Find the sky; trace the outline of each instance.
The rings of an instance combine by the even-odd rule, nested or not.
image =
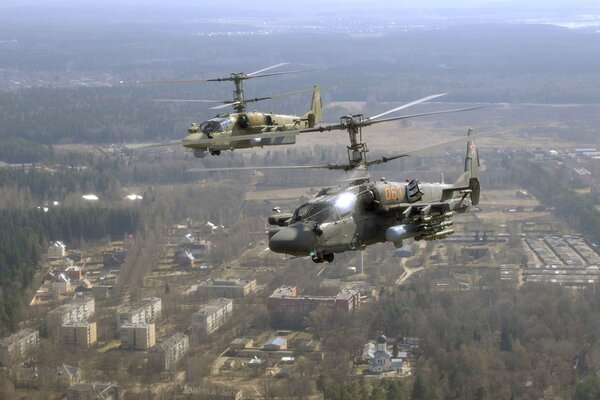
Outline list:
[[[304,8],[321,9],[343,9],[348,7],[359,8],[405,8],[416,9],[439,8],[503,8],[507,7],[525,9],[537,8],[541,9],[556,8],[570,8],[577,7],[595,9],[600,9],[600,2],[596,0],[464,0],[348,0],[306,0],[295,2],[283,2],[275,0],[229,0],[225,2],[202,0],[171,0],[167,2],[162,0],[25,0],[1,0],[0,8],[19,6],[34,7],[58,7],[65,6],[138,7],[145,8],[158,6],[162,7],[166,6],[173,7],[183,6],[194,7],[213,7],[220,3],[232,10],[256,8],[267,9],[293,9],[299,12]]]
[[[335,16],[346,17],[356,15],[402,16],[407,19],[431,16],[453,17],[487,15],[510,15],[509,19],[513,17],[534,18],[538,15],[546,17],[587,14],[600,15],[600,0],[425,0],[306,0],[295,2],[283,2],[279,0],[234,0],[220,1],[198,0],[6,0],[0,0],[0,20],[21,21],[30,17],[33,21],[52,22],[63,20],[111,22],[116,21],[177,22],[207,18],[242,18],[246,17],[275,19],[279,17],[288,18]]]

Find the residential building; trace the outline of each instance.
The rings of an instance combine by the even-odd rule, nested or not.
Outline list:
[[[135,324],[127,323],[120,327],[120,331],[121,347],[133,350],[147,350],[155,345],[155,323],[139,323]]]
[[[204,385],[201,387],[192,387],[186,385],[182,392],[182,396],[187,400],[243,400],[243,393],[241,389],[231,387],[211,385]]]
[[[63,364],[62,366],[55,368],[44,368],[32,367],[34,368],[20,367],[15,371],[14,380],[15,387],[20,388],[39,388],[43,386],[50,386],[56,388],[65,389],[80,382],[81,380],[81,374],[79,368]]]
[[[56,275],[51,284],[51,292],[55,297],[72,291],[69,279],[65,275],[64,273],[60,273]]]
[[[284,312],[287,310],[309,312],[321,306],[346,311],[352,311],[360,308],[360,292],[355,289],[343,289],[337,296],[318,296],[304,295],[298,296],[296,287],[281,287],[273,292],[273,293],[267,300],[267,310],[272,314],[276,312]]]
[[[122,387],[107,383],[79,383],[81,384],[74,385],[68,388],[66,392],[66,400],[122,400],[124,397],[124,391]]]
[[[23,361],[31,352],[38,348],[39,344],[39,331],[27,328],[19,331],[11,335],[0,340],[0,364],[3,366],[9,366],[11,363]]]
[[[155,322],[160,318],[162,306],[161,299],[156,297],[149,297],[143,299],[132,305],[125,305],[120,308],[117,314],[117,326],[119,327],[125,324],[135,324]]]
[[[231,342],[230,341],[229,348],[230,350],[234,351],[247,349],[252,347],[254,343],[253,339],[249,338],[236,338],[236,339]]]
[[[115,268],[120,267],[125,260],[127,254],[127,250],[122,248],[117,248],[111,252],[103,253],[103,267]]]
[[[67,303],[60,306],[52,310],[46,316],[48,332],[49,336],[57,340],[60,336],[61,327],[66,323],[73,322],[81,322],[86,321],[94,316],[95,312],[95,302],[93,297],[85,296],[77,296]]]
[[[200,310],[192,315],[192,331],[195,337],[199,338],[212,333],[220,327],[232,316],[233,306],[233,302],[231,299],[221,298],[222,299],[217,299],[205,305],[201,306]]]
[[[97,340],[97,331],[96,322],[80,321],[78,322],[67,322],[61,326],[60,343],[66,345],[72,345],[84,349],[91,347]]]
[[[282,337],[272,337],[267,340],[262,346],[263,350],[271,351],[286,350],[287,348],[287,339],[286,339]]]
[[[221,278],[217,279],[210,279],[203,282],[198,285],[197,293],[202,297],[232,298],[242,298],[252,293],[256,290],[256,280],[228,279]]]
[[[48,258],[55,258],[53,259],[65,257],[66,253],[66,246],[60,241],[55,241],[50,244],[50,245],[48,249]]]
[[[192,253],[187,250],[183,249],[176,253],[175,257],[174,262],[180,267],[188,268],[194,265],[195,258],[192,254]]]
[[[175,366],[189,350],[189,337],[182,333],[177,333],[151,348],[149,351],[149,357],[150,365],[157,371],[168,371],[174,369]]]

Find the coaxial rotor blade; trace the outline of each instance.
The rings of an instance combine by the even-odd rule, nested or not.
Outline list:
[[[408,103],[395,108],[374,116],[369,117],[365,120],[374,120],[379,118],[385,115],[413,106],[427,101],[447,95],[447,93],[444,93],[440,94],[436,94],[428,96]]]
[[[482,106],[459,109],[444,110],[400,116],[376,120],[367,119],[356,123],[355,126],[361,127],[369,126],[374,124],[393,121],[406,119],[424,116],[440,114],[470,111],[488,107],[490,106]],[[348,125],[344,124],[332,124],[330,125],[321,125],[313,128],[303,129],[302,128],[301,133],[316,132],[322,132],[336,130],[344,130],[348,129]]]
[[[266,77],[271,76],[288,74],[297,73],[309,72],[313,70],[309,69],[305,69],[303,70],[295,70],[279,72],[270,73],[257,75],[248,76],[246,79],[262,77]]]
[[[224,103],[224,101],[218,100],[211,100],[191,99],[152,99],[152,101],[157,102],[178,102],[199,103],[212,103],[210,104],[217,103]]]
[[[401,154],[381,157],[373,160],[367,161],[367,166],[375,165],[385,163],[400,158],[425,153],[451,145],[455,144],[464,143],[480,138],[499,135],[518,131],[536,126],[539,127],[539,124],[524,124],[522,125],[514,126],[471,135],[463,136],[446,141],[409,150]]]
[[[247,74],[247,76],[252,76],[258,74],[259,74],[268,70],[276,68],[282,66],[290,64],[286,62],[282,63],[281,63],[264,68]]]
[[[265,170],[302,169],[320,169],[327,168],[329,165],[316,165],[310,166],[295,165],[291,166],[264,166],[242,167],[235,167],[213,168],[193,168],[185,170],[185,172],[212,172],[235,171],[258,170]]]
[[[490,107],[488,105],[473,107],[458,109],[444,110],[429,112],[393,117],[388,118],[379,120],[365,120],[361,122],[357,123],[357,125],[362,127],[372,125],[378,123],[387,122],[406,119],[424,116],[434,115],[439,114],[454,113],[459,112],[470,111]]]
[[[243,103],[238,101],[222,100],[215,100],[193,99],[152,99],[152,101],[157,102],[171,102],[194,103],[206,103],[210,104],[219,103],[221,105],[212,107],[209,109],[219,109],[224,108],[228,106],[235,105]],[[312,89],[304,89],[296,91],[282,93],[258,98],[248,99],[244,99],[245,104],[246,103],[254,102],[271,99],[274,99],[312,92],[314,90]]]

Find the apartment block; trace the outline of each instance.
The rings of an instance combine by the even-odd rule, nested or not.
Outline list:
[[[95,303],[93,297],[83,296],[77,296],[72,300],[54,309],[49,312],[46,318],[49,335],[57,337],[60,333],[60,329],[63,324],[70,322],[77,322],[86,321],[95,315]]]
[[[38,348],[39,342],[39,331],[27,328],[19,331],[11,335],[0,340],[0,364],[3,366],[9,366],[11,363],[23,361],[31,352]]]
[[[97,340],[97,331],[96,322],[81,321],[79,322],[68,322],[62,325],[60,333],[60,343],[66,345],[72,345],[84,349],[91,347]]]
[[[201,306],[200,310],[192,315],[192,331],[195,337],[200,337],[210,334],[217,330],[220,327],[232,316],[233,306],[233,300],[224,298],[217,299],[205,305]]]
[[[149,297],[131,305],[126,305],[119,308],[117,315],[117,326],[120,327],[125,324],[139,324],[155,322],[160,318],[162,306],[161,299],[156,297]]]
[[[182,333],[177,333],[153,347],[149,351],[149,360],[151,367],[155,370],[160,372],[164,371],[168,371],[174,368],[175,366],[189,350],[189,340],[188,336]]]
[[[320,306],[346,311],[351,311],[360,308],[360,292],[355,289],[343,289],[337,296],[326,296],[298,295],[296,287],[281,287],[275,291],[267,300],[267,310],[271,313],[289,310],[310,312]]]
[[[120,326],[120,331],[121,347],[133,350],[147,350],[155,345],[155,323],[147,323],[131,324],[127,323]]]
[[[210,279],[203,282],[198,285],[197,294],[202,297],[223,298],[242,298],[252,293],[256,290],[256,280],[226,279],[220,278],[222,279]]]

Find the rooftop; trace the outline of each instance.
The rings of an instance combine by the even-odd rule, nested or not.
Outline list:
[[[0,346],[6,346],[31,335],[34,334],[38,333],[38,331],[33,329],[27,328],[16,332],[13,334],[0,340]]]
[[[187,335],[177,332],[179,333],[176,333],[170,337],[164,340],[160,343],[151,348],[149,351],[156,352],[165,351],[172,347],[176,345],[187,338]]]

